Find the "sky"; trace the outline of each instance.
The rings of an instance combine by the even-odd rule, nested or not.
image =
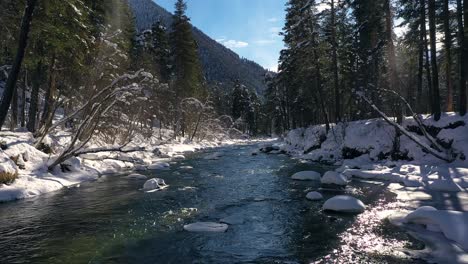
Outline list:
[[[285,5],[287,0],[187,0],[188,7],[187,14],[190,18],[193,25],[202,30],[203,32],[232,50],[241,56],[258,63],[265,68],[276,71],[277,70],[279,54],[283,47],[282,37],[278,35],[284,25],[285,15]],[[173,13],[175,0],[153,0],[158,4]]]

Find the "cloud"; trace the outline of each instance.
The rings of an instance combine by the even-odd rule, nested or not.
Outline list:
[[[272,44],[277,42],[276,40],[272,39],[262,39],[254,41],[254,44],[261,46],[264,46]]]
[[[222,38],[215,40],[222,44],[228,48],[232,49],[239,48],[244,48],[250,45],[249,44],[249,43],[243,41],[231,40],[226,40],[225,38]]]
[[[279,19],[275,17],[271,17],[273,18],[269,18],[267,21],[271,23],[279,22]]]

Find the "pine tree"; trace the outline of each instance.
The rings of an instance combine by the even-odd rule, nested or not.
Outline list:
[[[173,56],[173,61],[175,76],[174,85],[177,98],[182,99],[180,98],[194,97],[199,99],[203,99],[207,96],[207,92],[204,86],[204,80],[198,54],[197,45],[193,37],[191,24],[188,22],[190,21],[186,14],[187,5],[184,0],[177,0],[175,5],[176,9],[172,26],[172,32],[171,37]]]
[[[428,4],[429,16],[430,39],[431,55],[432,84],[433,91],[432,95],[431,106],[431,110],[435,120],[438,121],[441,116],[440,102],[439,85],[439,80],[437,60],[436,35],[436,11],[435,0],[429,0]]]

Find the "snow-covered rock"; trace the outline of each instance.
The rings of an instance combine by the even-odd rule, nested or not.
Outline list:
[[[184,160],[185,158],[185,156],[180,154],[176,155],[171,158],[174,160]]]
[[[228,225],[226,224],[210,222],[197,222],[190,224],[186,225],[185,224],[183,228],[187,231],[192,232],[224,232],[228,229]]]
[[[147,178],[147,176],[141,174],[133,173],[135,174],[131,174],[125,177],[125,178],[133,180],[146,180]]]
[[[170,164],[165,162],[158,162],[153,164],[152,164],[147,167],[150,170],[161,170],[168,169],[170,166]]]
[[[426,226],[426,229],[430,231],[443,233],[445,237],[455,242],[466,251],[468,251],[468,212],[438,210],[432,207],[424,206],[409,214],[404,218],[404,222],[418,224]]]
[[[321,179],[321,183],[324,184],[331,184],[344,186],[348,184],[348,180],[347,177],[342,174],[339,173],[334,171],[327,171]]]
[[[143,190],[146,192],[152,192],[160,190],[166,188],[167,186],[164,181],[164,180],[158,178],[154,178],[145,182],[145,183],[143,186]]]
[[[11,179],[15,178],[18,172],[18,169],[15,163],[1,150],[0,151],[0,178]]]
[[[321,193],[315,191],[307,193],[306,198],[309,200],[315,201],[317,200],[321,200],[323,199],[323,195]]]
[[[215,152],[210,154],[209,154],[204,157],[205,160],[217,160],[221,157],[222,157],[223,154],[220,152]]]
[[[320,180],[321,175],[320,174],[320,173],[313,171],[302,171],[296,173],[291,176],[291,179],[296,180],[316,180],[316,181]]]
[[[332,198],[326,201],[323,206],[323,209],[332,211],[350,213],[360,213],[364,212],[365,208],[366,208],[363,202],[353,197],[344,195],[340,195]]]

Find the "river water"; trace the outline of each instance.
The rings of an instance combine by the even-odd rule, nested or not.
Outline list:
[[[344,193],[360,198],[369,206],[365,213],[357,216],[327,213],[321,210],[322,202],[312,202],[305,199],[306,192],[321,188],[319,182],[299,182],[290,180],[290,176],[295,172],[307,169],[323,172],[333,168],[320,165],[303,163],[283,155],[249,155],[259,147],[255,144],[226,147],[211,151],[220,151],[224,155],[218,160],[207,160],[203,159],[210,151],[187,155],[187,159],[173,163],[170,170],[147,172],[147,176],[163,178],[170,187],[162,191],[147,194],[140,190],[144,181],[126,179],[123,175],[104,176],[95,182],[84,183],[78,188],[65,189],[55,193],[27,200],[0,204],[0,263],[245,263],[417,263],[401,252],[421,248],[420,244],[412,240],[404,233],[379,218],[379,212],[391,208],[396,196],[386,191],[384,183],[353,182],[344,190],[322,190],[325,198]],[[183,230],[183,224],[199,221],[215,221],[229,216],[237,221],[224,234],[190,233]]]

